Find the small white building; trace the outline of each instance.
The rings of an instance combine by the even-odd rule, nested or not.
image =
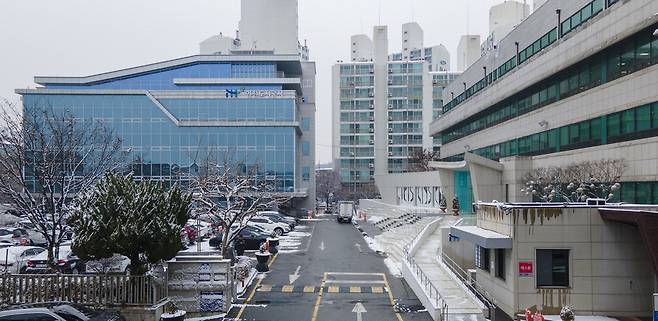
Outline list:
[[[524,204],[478,203],[477,208],[477,222],[475,226],[453,226],[445,233],[442,251],[443,261],[456,270],[475,271],[476,288],[508,315],[512,317],[528,308],[534,311],[542,311],[544,315],[558,315],[562,306],[571,305],[578,315],[592,315],[642,317],[649,316],[652,310],[652,295],[658,288],[658,217],[657,206],[616,204],[597,205],[557,203],[528,203]]]

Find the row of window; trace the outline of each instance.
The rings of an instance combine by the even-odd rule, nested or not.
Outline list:
[[[527,47],[520,51],[518,56],[514,56],[487,75],[485,77],[456,97],[451,97],[451,101],[444,106],[444,113],[456,107],[513,69],[550,45],[556,41],[558,37],[558,29],[554,28]],[[603,11],[604,1],[608,1],[609,5],[615,4],[616,0],[595,0],[584,6],[584,7],[561,23],[561,35],[565,35],[598,14]]]
[[[447,129],[442,135],[444,142],[450,142],[503,122],[544,106],[571,96],[647,67],[658,63],[658,37],[652,37],[657,26],[653,26],[638,33],[552,76],[473,116]]]
[[[341,112],[340,117],[340,121],[343,122],[365,122],[374,121],[374,112]]]
[[[536,249],[536,287],[570,287],[569,269],[569,249]],[[506,276],[506,272],[505,268],[506,262],[506,249],[488,249],[477,245],[475,252],[475,264],[478,269],[489,272],[491,271],[491,252],[494,251],[495,258],[494,262],[495,266],[494,272],[496,277],[505,280]]]
[[[422,121],[422,111],[391,111],[393,112],[388,112],[388,120],[391,121]]]
[[[374,157],[374,148],[372,147],[341,147],[340,150],[340,157]]]
[[[341,100],[340,105],[340,109],[343,110],[368,110],[372,108],[370,107],[374,105],[372,100]]]
[[[473,153],[489,159],[497,160],[503,157],[519,155],[532,156],[576,149],[644,138],[658,136],[658,102],[623,111],[538,133],[475,150]]]
[[[340,74],[343,75],[365,75],[372,74],[374,70],[374,68],[372,64],[356,64],[352,65],[341,65],[340,68]]]
[[[372,133],[374,130],[374,124],[360,124],[356,123],[358,124],[341,124],[340,127],[340,133],[343,134],[361,134]]]

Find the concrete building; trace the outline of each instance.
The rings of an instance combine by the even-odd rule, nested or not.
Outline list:
[[[444,104],[442,117],[431,124],[431,135],[441,139],[441,158],[446,162],[434,164],[443,175],[441,185],[474,201],[530,201],[529,197],[520,192],[524,175],[537,168],[565,166],[574,163],[605,159],[623,159],[628,166],[621,178],[621,189],[614,198],[629,203],[658,204],[658,44],[657,30],[658,26],[658,2],[649,0],[620,1],[608,0],[552,0],[547,2],[501,40],[495,55],[483,56],[443,91]],[[463,187],[458,187],[452,172],[465,175]]]
[[[359,35],[355,35],[351,37],[351,62],[369,62],[373,60],[374,50],[373,43],[369,36],[363,34]]]
[[[238,49],[225,52],[220,44],[242,48],[222,35],[201,44],[202,54],[83,77],[34,77],[39,88],[16,90],[22,97],[24,110],[49,108],[58,113],[67,111],[83,120],[91,122],[101,121],[121,139],[136,177],[161,181],[168,186],[175,183],[187,184],[206,157],[222,160],[227,155],[247,168],[256,168],[260,179],[272,181],[276,192],[293,198],[293,205],[299,208],[313,208],[315,204],[315,65],[297,51],[298,35],[294,34],[279,35],[271,41],[281,41],[281,48],[274,42],[269,43],[266,51],[251,52]],[[276,1],[290,5],[279,8],[261,7],[269,1],[244,0],[241,29],[246,29],[257,39],[260,30],[247,25],[249,21],[262,23],[261,15],[249,12],[271,9],[294,21],[280,21],[280,16],[271,21],[291,25],[280,30],[296,33],[297,12],[291,1]]]
[[[549,0],[534,0],[533,3],[533,12],[535,11],[548,1]]]
[[[506,1],[502,3],[491,7],[489,13],[489,34],[485,41],[481,44],[481,54],[485,55],[489,52],[497,48],[498,43],[517,26],[530,15],[530,6],[524,1],[523,3],[513,0]]]
[[[241,18],[235,38],[226,36],[221,33],[204,41],[200,45],[200,53],[203,55],[224,54],[224,55],[245,53],[254,54],[300,55],[304,61],[309,59],[308,45],[300,43],[298,35],[298,0],[241,0]]]
[[[402,24],[402,41],[401,45],[402,51],[402,60],[407,61],[412,60],[411,53],[417,50],[424,49],[424,34],[423,30],[418,23],[414,22],[409,23]]]
[[[352,62],[335,64],[333,68],[333,154],[334,166],[340,172],[343,183],[370,183],[374,181],[375,176],[407,171],[409,157],[414,151],[440,149],[440,142],[430,136],[429,125],[434,117],[439,117],[443,103],[442,90],[457,74],[444,71],[438,72],[429,72],[430,62],[422,57],[426,49],[413,49],[408,54],[414,56],[414,60],[393,60],[389,54],[387,26],[375,26],[373,32],[373,41],[362,35],[352,37]],[[449,55],[443,46],[427,51],[431,55],[433,51],[440,55],[439,65],[445,68],[449,65]],[[407,24],[405,29],[412,42],[418,45],[423,44],[411,34],[418,34],[417,24]],[[363,59],[371,56],[366,54],[371,45],[373,49],[371,60]]]
[[[467,69],[481,57],[480,35],[463,35],[460,39],[457,50],[457,71],[464,71]]]
[[[526,309],[541,311],[545,315],[559,315],[561,307],[570,305],[579,316],[592,315],[614,317],[649,317],[652,310],[653,294],[658,288],[658,240],[655,232],[658,228],[658,213],[655,206],[609,204],[592,206],[584,204],[523,204],[479,203],[476,222],[473,226],[458,226],[446,227],[442,233],[442,258],[444,263],[460,275],[465,271],[475,271],[470,277],[472,287],[512,318]]]

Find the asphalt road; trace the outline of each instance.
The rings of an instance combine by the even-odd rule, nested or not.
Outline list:
[[[325,216],[326,220],[306,222],[308,228],[303,229],[313,233],[302,239],[298,250],[279,253],[272,264],[271,271],[262,278],[255,280],[251,288],[246,291],[244,304],[231,310],[228,317],[249,321],[347,321],[351,320],[374,321],[431,321],[430,315],[425,312],[414,312],[398,313],[394,312],[394,304],[409,307],[413,310],[421,310],[420,302],[403,280],[391,276],[384,263],[384,257],[371,250],[365,242],[360,232],[351,224],[338,224],[333,216]],[[354,310],[362,311],[360,320]],[[292,284],[290,275],[298,275]]]

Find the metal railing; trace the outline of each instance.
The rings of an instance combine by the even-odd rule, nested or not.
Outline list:
[[[487,308],[489,313],[489,321],[495,321],[496,306],[493,299],[487,291],[478,286],[477,282],[473,280],[469,280],[468,273],[465,271],[445,253],[441,253],[441,257],[442,261],[462,282]]]
[[[440,307],[441,311],[441,320],[447,320],[447,318],[449,307],[447,303],[436,287],[422,269],[416,262],[415,259],[411,253],[411,248],[415,246],[426,231],[424,230],[417,235],[411,242],[403,247],[404,258],[410,269],[416,276],[430,299],[431,300],[433,299],[436,307]]]
[[[0,306],[37,303],[41,302],[64,301],[88,305],[123,306],[151,306],[161,301],[167,297],[167,281],[151,276],[99,275],[80,275],[46,274],[40,275],[22,274],[18,275],[10,274],[0,275]]]

